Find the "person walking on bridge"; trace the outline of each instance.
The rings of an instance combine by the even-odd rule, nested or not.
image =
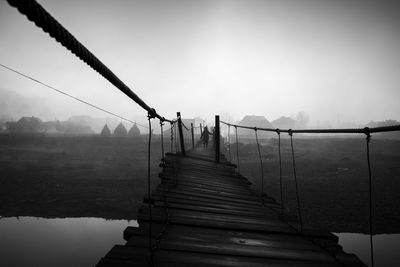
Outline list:
[[[210,136],[211,134],[208,130],[207,126],[205,126],[203,132],[201,136],[201,140],[203,141],[203,144],[205,148],[208,147],[209,138],[209,134]]]

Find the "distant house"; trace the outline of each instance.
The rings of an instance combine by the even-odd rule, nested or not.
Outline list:
[[[101,136],[105,137],[109,137],[111,136],[111,132],[107,125],[108,124],[105,124],[101,132]]]
[[[264,128],[274,128],[272,124],[263,116],[251,115],[246,115],[242,120],[238,122],[238,125],[243,126],[251,127]],[[240,129],[239,127],[238,132],[238,136],[247,136],[245,137],[251,136],[251,137],[255,135],[254,130]],[[267,132],[259,131],[258,134],[260,136],[267,136],[270,134]]]
[[[43,133],[45,130],[44,124],[39,118],[35,117],[23,117],[16,122],[6,122],[7,132],[12,133],[22,133],[26,134],[39,133]]]
[[[125,127],[122,123],[119,123],[117,127],[115,129],[113,134],[115,135],[113,136],[120,137],[127,137],[127,131]]]
[[[295,127],[296,122],[293,118],[283,116],[271,122],[274,128],[285,129],[294,129]]]
[[[46,121],[48,122],[44,122],[45,133],[46,132],[48,134],[57,134],[62,132],[63,130],[63,129],[62,125],[60,121]]]
[[[130,128],[130,130],[128,132],[128,136],[131,137],[140,137],[140,131],[136,123]]]

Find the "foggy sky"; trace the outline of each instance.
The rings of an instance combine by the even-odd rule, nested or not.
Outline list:
[[[400,119],[400,15],[400,8],[395,1],[293,0],[277,1],[46,1],[40,0],[41,4],[64,26],[145,101],[163,116],[173,118],[178,110],[186,117],[200,116],[211,120],[215,114],[229,114],[234,121],[248,114],[263,115],[270,120],[304,111],[309,114],[312,124],[329,120],[333,123],[351,121],[364,124],[371,120]],[[10,66],[40,80],[128,118],[146,113],[100,76],[4,1],[0,1],[0,63]],[[63,119],[72,115],[85,114],[100,117],[104,115],[0,68],[0,87],[27,97],[41,98],[49,110],[47,119]]]

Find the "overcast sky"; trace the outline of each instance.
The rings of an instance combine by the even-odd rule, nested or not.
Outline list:
[[[371,120],[400,119],[400,8],[395,1],[305,0],[249,1],[169,1],[48,1],[37,1],[145,101],[162,115],[171,119],[180,110],[184,117],[202,116],[210,119],[216,114],[230,114],[235,121],[248,114],[263,115],[270,120],[304,111],[309,115],[313,124],[327,120],[335,123],[339,120],[366,123]],[[0,1],[0,62],[56,87],[129,118],[147,114],[100,76],[4,1]],[[99,117],[104,115],[0,68],[0,88],[11,90],[25,96],[43,98],[43,104],[51,106],[48,117],[61,119],[78,114],[88,114]]]

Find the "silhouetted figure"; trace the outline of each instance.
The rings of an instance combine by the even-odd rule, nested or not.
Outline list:
[[[208,147],[209,138],[209,134],[210,136],[211,134],[208,130],[207,126],[205,126],[203,132],[201,136],[201,138],[203,142],[204,147]]]

